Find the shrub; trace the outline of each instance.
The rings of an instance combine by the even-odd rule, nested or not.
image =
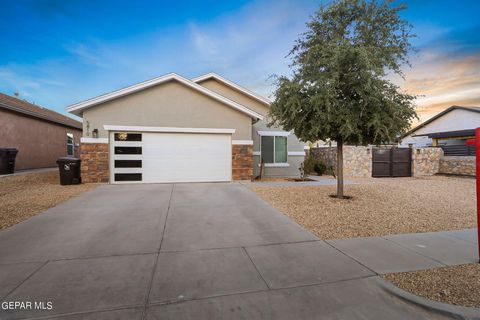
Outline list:
[[[303,164],[303,168],[306,174],[310,174],[310,173],[314,172],[314,168],[317,162],[317,161],[313,156],[309,156],[304,160]]]
[[[310,174],[314,172],[318,175],[320,175],[324,174],[326,170],[326,166],[323,162],[323,161],[319,160],[312,156],[308,156],[301,165],[299,169],[301,178],[304,179],[306,178],[308,174]]]
[[[326,166],[321,160],[317,160],[315,164],[314,163],[314,168],[313,168],[316,173],[320,176],[324,174],[326,170]]]

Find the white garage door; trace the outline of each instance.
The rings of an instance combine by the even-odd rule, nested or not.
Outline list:
[[[231,180],[231,134],[176,133],[160,133],[144,132],[132,133],[112,132],[110,137],[111,171],[111,183],[133,182],[154,183],[185,182],[218,182]]]

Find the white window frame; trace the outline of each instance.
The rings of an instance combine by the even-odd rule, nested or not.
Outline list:
[[[67,151],[66,149],[67,156],[71,156],[73,157],[75,153],[75,143],[74,134],[72,133],[67,133],[66,147]],[[69,154],[69,146],[71,145],[72,154]],[[70,137],[72,139],[72,143],[70,144],[68,141]]]
[[[273,154],[274,162],[265,162],[265,166],[267,167],[272,166],[289,166],[288,159],[288,139],[286,135],[282,135],[262,134],[264,135],[260,135],[260,163],[263,159],[262,154],[262,137],[265,136],[269,136],[273,137]],[[277,137],[281,137],[286,138],[286,156],[287,162],[276,162],[276,154],[275,141]]]

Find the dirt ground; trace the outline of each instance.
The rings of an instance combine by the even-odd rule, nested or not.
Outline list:
[[[384,278],[404,290],[428,299],[446,303],[471,307],[480,307],[480,263],[475,263],[449,267],[436,268],[432,269],[410,272],[390,274],[384,276]]]
[[[59,181],[58,170],[45,172],[31,173],[15,176],[4,177],[0,178],[0,230],[16,224],[71,198],[80,194],[97,186],[96,184],[85,184],[65,186],[60,186]]]
[[[417,178],[348,179],[356,184],[345,185],[345,194],[354,198],[345,200],[328,197],[336,191],[336,186],[301,186],[283,187],[253,186],[252,190],[272,205],[304,227],[310,230],[323,239],[378,236],[390,234],[411,233],[450,230],[475,227],[476,223],[475,180],[470,178],[438,176]]]

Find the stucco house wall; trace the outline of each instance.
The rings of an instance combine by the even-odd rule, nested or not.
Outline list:
[[[100,138],[108,138],[108,132],[104,130],[103,125],[118,125],[168,127],[205,128],[221,128],[236,129],[231,139],[246,140],[251,140],[251,118],[247,115],[195,91],[175,81],[171,81],[109,101],[83,111],[83,137],[91,137],[94,129],[98,129]]]
[[[251,109],[265,116],[268,112],[268,105],[255,99],[245,95],[245,94],[216,80],[211,78],[203,81],[197,82],[200,85],[205,87],[226,97],[234,101],[246,106]]]
[[[54,167],[58,158],[67,156],[67,133],[72,133],[74,136],[74,144],[79,144],[82,131],[78,129],[65,126],[37,118],[18,113],[0,109],[0,147],[11,147],[19,149],[16,159],[15,170]],[[75,147],[74,152],[74,157],[80,157],[80,152],[79,147]]]
[[[178,131],[185,128],[234,129],[232,136],[232,179],[248,179],[254,176],[254,170],[258,175],[261,146],[259,131],[281,131],[281,128],[269,128],[263,118],[267,116],[270,102],[269,100],[243,88],[232,82],[215,74],[211,73],[189,80],[176,74],[171,74],[163,76],[72,105],[66,110],[83,117],[84,157],[88,164],[81,167],[87,172],[90,182],[104,182],[109,170],[105,165],[104,144],[110,143],[108,130],[114,130],[115,126],[126,126],[139,129],[135,131],[158,130],[167,127]],[[305,156],[304,145],[292,133],[288,133],[287,150],[287,163],[271,164],[265,171],[266,175],[294,176],[299,174],[299,167]],[[98,139],[92,139],[95,128],[98,133]]]
[[[305,157],[305,149],[306,143],[302,142],[291,132],[287,137],[287,165],[272,166],[266,165],[262,174],[269,176],[299,176],[300,174],[299,168]],[[254,166],[254,175],[256,176],[260,174],[261,153],[261,137],[258,132],[261,131],[283,131],[282,128],[274,127],[267,127],[268,119],[256,122],[252,127]]]
[[[304,148],[307,144],[302,142],[291,132],[287,137],[287,164],[278,165],[278,166],[273,165],[265,167],[263,174],[267,176],[298,176],[300,172],[299,168],[305,157]],[[246,106],[251,109],[267,117],[269,109],[269,104],[259,100],[248,96],[234,88],[220,82],[213,78],[197,82],[199,84],[232,100]],[[278,127],[267,127],[268,119],[260,120],[252,124],[253,154],[253,168],[255,176],[259,175],[260,171],[261,154],[261,137],[258,132],[261,131],[283,131],[283,129]]]
[[[423,147],[432,145],[432,139],[425,136],[417,136],[431,133],[455,131],[472,129],[480,127],[480,112],[474,112],[463,109],[453,109],[453,110],[440,116],[431,122],[424,125],[402,139],[400,145],[403,146],[407,146],[412,143],[414,147]]]

